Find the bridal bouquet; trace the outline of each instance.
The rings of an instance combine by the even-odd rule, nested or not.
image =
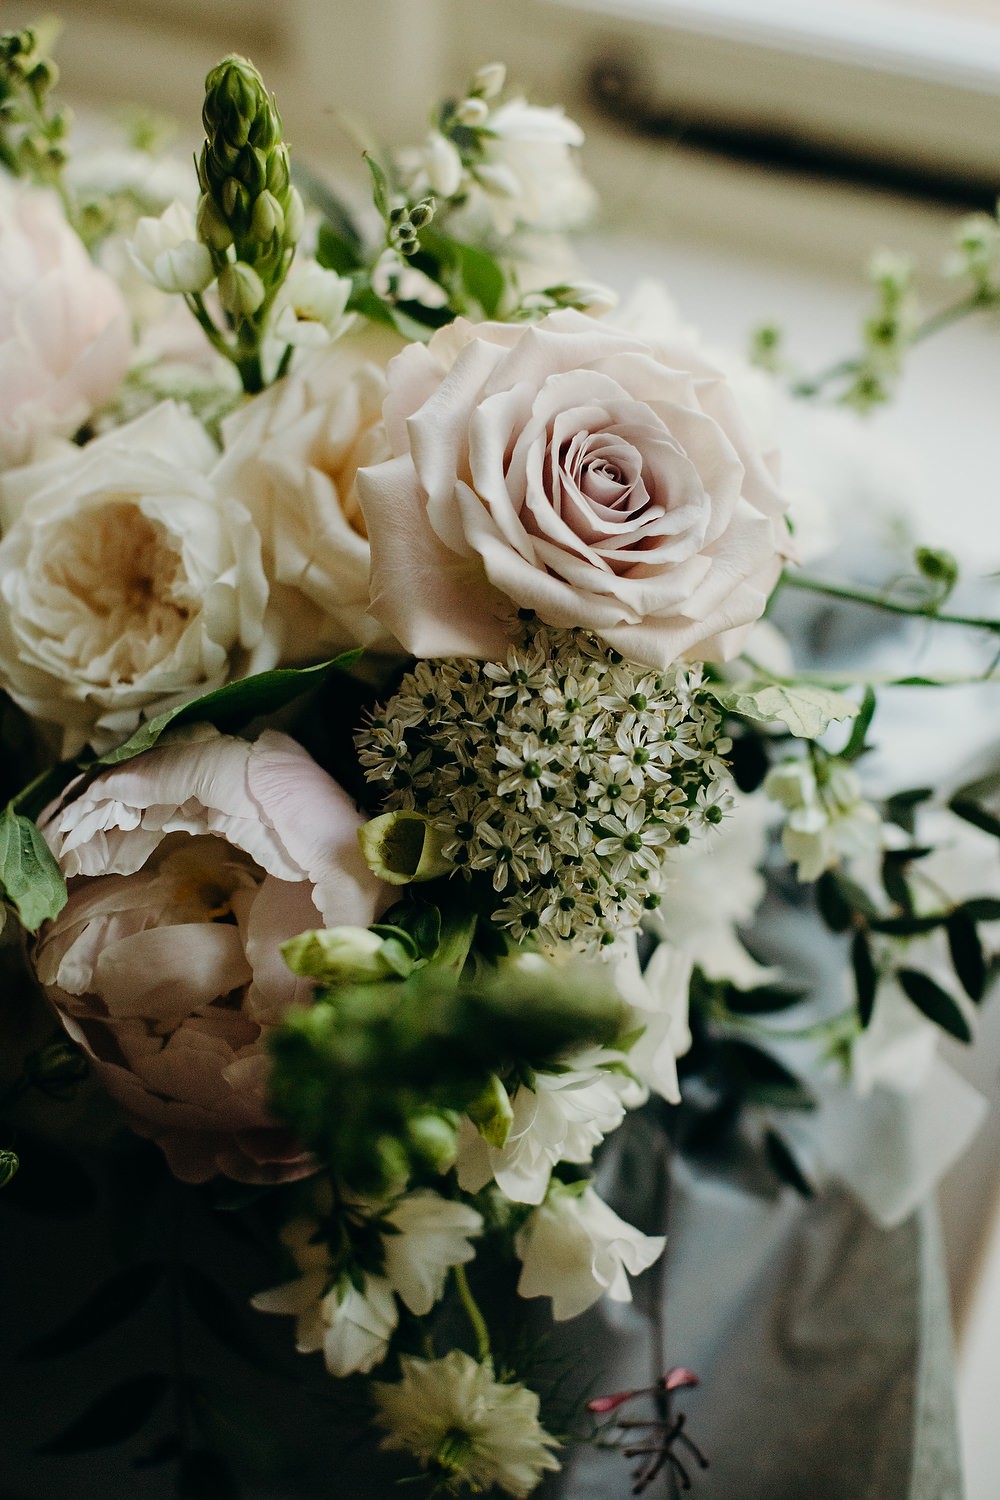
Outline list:
[[[627,1453],[636,1489],[690,1483],[706,1460],[670,1404],[698,1378],[679,1363],[642,1391],[605,1389],[600,1364],[552,1373],[536,1309],[569,1321],[605,1297],[622,1303],[665,1247],[603,1202],[592,1182],[593,1153],[633,1110],[655,1111],[667,1137],[710,1126],[747,1138],[788,1191],[816,1190],[788,1123],[810,1107],[809,1072],[848,1099],[886,1081],[920,1089],[940,1029],[969,1042],[1000,914],[995,781],[932,790],[900,779],[877,800],[863,779],[880,684],[933,681],[907,658],[879,672],[798,670],[768,610],[777,593],[834,599],[874,620],[909,615],[993,647],[1000,620],[948,609],[958,570],[948,553],[917,546],[882,588],[806,572],[804,531],[774,452],[774,416],[794,397],[868,407],[889,394],[905,348],[924,333],[906,262],[882,256],[860,353],[815,379],[789,372],[768,332],[749,361],[709,354],[655,289],[627,307],[580,275],[565,237],[593,208],[571,119],[508,92],[502,66],[484,67],[414,149],[365,152],[371,202],[350,207],[290,157],[277,107],[251,62],[228,56],[208,75],[196,171],[165,152],[161,123],[136,115],[127,140],[72,153],[41,32],[0,39],[0,733],[3,743],[0,872],[6,910],[1,1205],[25,1208],[80,1191],[78,1146],[153,1188],[207,1205],[265,1247],[255,1309],[289,1318],[288,1344],[321,1359],[362,1435],[432,1494],[532,1494],[578,1440]],[[150,1432],[143,1464],[175,1464],[179,1496],[236,1494],[232,1463],[176,1337],[169,1361],[97,1398],[48,1448],[66,1454]],[[245,1343],[220,1256],[215,1279],[170,1251],[121,1266],[41,1345],[58,1355],[130,1316],[161,1286],[221,1338]],[[818,1019],[754,940],[763,869],[791,865],[838,947],[842,1003]],[[1000,225],[985,217],[962,223],[954,270],[964,287],[943,318],[1000,305]],[[989,648],[965,676],[991,676]]]

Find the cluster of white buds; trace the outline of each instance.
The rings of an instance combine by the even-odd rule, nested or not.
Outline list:
[[[676,666],[662,672],[629,662],[583,633],[528,626],[523,643],[511,647],[505,664],[470,660],[420,661],[358,738],[359,756],[369,781],[385,786],[385,809],[422,812],[439,832],[442,857],[455,873],[488,879],[501,901],[492,918],[518,940],[533,939],[544,949],[594,950],[636,926],[662,899],[666,851],[720,820],[729,804],[731,783],[718,710],[701,687],[700,668]]]
[[[784,808],[788,814],[782,833],[783,848],[788,858],[796,865],[799,881],[813,882],[826,870],[836,867],[844,857],[860,856],[879,848],[883,830],[878,811],[862,797],[860,780],[851,766],[838,757],[820,754],[814,761],[790,757],[772,768],[764,783],[764,792]]]

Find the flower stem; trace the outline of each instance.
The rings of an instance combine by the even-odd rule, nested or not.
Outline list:
[[[916,345],[969,315],[997,305],[997,296],[986,289],[977,288],[974,292],[930,315],[918,325],[907,341],[909,347]],[[792,384],[791,393],[795,397],[808,399],[820,395],[825,387],[837,380],[856,375],[865,365],[864,356],[839,360],[812,377],[802,379]]]
[[[938,610],[933,603],[910,604],[890,599],[878,591],[833,582],[785,569],[781,579],[782,584],[831,597],[856,603],[891,613],[1000,633],[1000,619],[959,615]]]
[[[470,1289],[464,1266],[456,1264],[452,1269],[457,1290],[465,1312],[468,1318],[476,1340],[476,1351],[478,1360],[482,1363],[492,1360],[492,1353],[489,1332],[486,1322]]]

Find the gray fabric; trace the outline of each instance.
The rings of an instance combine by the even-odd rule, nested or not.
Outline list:
[[[945,1285],[933,1213],[928,1208],[891,1231],[877,1228],[844,1190],[834,1187],[807,1203],[787,1188],[768,1198],[752,1183],[673,1161],[669,1213],[653,1209],[648,1186],[661,1175],[664,1146],[649,1122],[637,1120],[601,1174],[615,1207],[649,1227],[669,1228],[668,1256],[637,1285],[635,1307],[600,1306],[587,1316],[582,1345],[605,1366],[598,1388],[609,1391],[647,1384],[672,1364],[685,1364],[701,1375],[701,1389],[683,1392],[675,1408],[687,1412],[689,1432],[710,1459],[710,1469],[693,1477],[697,1500],[961,1500]],[[545,1494],[572,1500],[618,1500],[632,1494],[627,1462],[619,1456],[584,1448]]]

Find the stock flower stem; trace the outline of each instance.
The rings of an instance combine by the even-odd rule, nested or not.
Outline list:
[[[820,579],[806,574],[785,570],[781,580],[782,584],[831,597],[857,603],[891,613],[989,631],[1000,634],[1000,619],[959,615],[937,610],[932,603],[912,604],[892,600],[877,591]]]
[[[930,315],[916,328],[907,341],[908,346],[912,347],[977,311],[996,305],[998,297],[985,290],[978,290]],[[791,395],[807,399],[820,395],[827,386],[836,380],[855,375],[863,368],[865,361],[860,357],[840,359],[814,376],[797,381],[791,386]]]
[[[453,1274],[456,1288],[476,1339],[476,1354],[480,1364],[492,1359],[492,1353],[488,1327],[470,1288],[464,1266],[460,1264],[453,1267]]]

